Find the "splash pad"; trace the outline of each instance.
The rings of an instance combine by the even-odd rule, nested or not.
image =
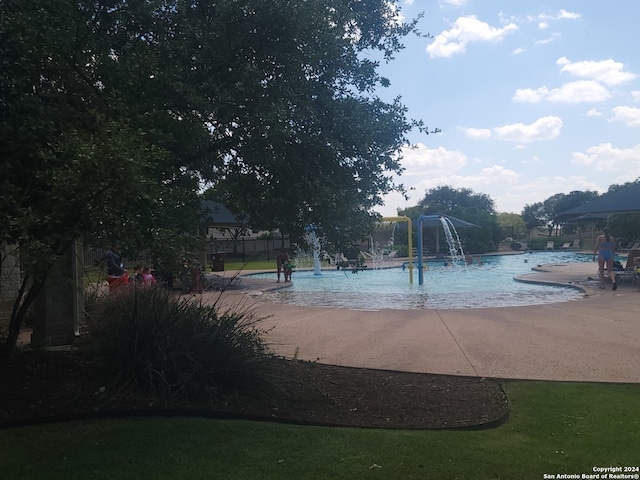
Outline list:
[[[314,276],[312,271],[297,271],[294,275],[291,287],[262,294],[265,300],[299,306],[319,306],[367,310],[390,309],[456,309],[502,307],[546,304],[570,301],[583,298],[583,292],[575,288],[532,284],[514,281],[514,277],[531,273],[531,268],[537,264],[583,262],[591,262],[591,255],[558,251],[482,257],[483,265],[463,265],[458,268],[444,265],[444,261],[428,262],[429,267],[423,273],[425,280],[424,284],[409,284],[406,277],[407,272],[401,268],[367,270],[354,274],[349,271],[335,270],[324,270],[320,276]],[[259,274],[252,277],[270,279],[275,278],[273,274]]]

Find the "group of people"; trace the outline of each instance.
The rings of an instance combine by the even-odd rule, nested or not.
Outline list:
[[[288,253],[285,249],[282,249],[280,253],[276,258],[277,270],[277,282],[280,283],[281,274],[285,275],[284,276],[284,282],[290,282],[293,269],[293,265]]]
[[[157,284],[157,281],[152,273],[151,268],[147,266],[136,265],[134,268],[134,276],[133,281],[138,284],[151,285]]]
[[[124,259],[120,252],[116,245],[107,251],[104,258],[107,269],[107,280],[110,292],[121,286],[132,284],[147,285],[153,285],[157,283],[150,267],[138,265],[134,266],[134,276],[130,277],[128,271],[124,266]]]
[[[475,262],[473,258],[469,253],[465,253],[464,257],[466,265],[471,265]],[[482,257],[480,256],[476,256],[476,261],[477,265],[482,266],[483,264]]]

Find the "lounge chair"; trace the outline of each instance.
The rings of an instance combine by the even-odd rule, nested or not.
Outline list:
[[[580,250],[580,240],[578,239],[574,239],[572,244],[570,248],[570,249],[575,250]]]
[[[360,251],[360,255],[362,256],[365,261],[368,260],[373,260],[374,258],[372,254],[368,252],[362,251]],[[345,260],[346,261],[347,259],[343,257],[341,260]]]
[[[566,250],[568,250],[571,246],[571,242],[566,242],[562,245],[561,249]]]
[[[547,243],[546,250],[553,250],[554,248],[554,241],[548,241]]]
[[[634,269],[627,269],[615,271],[615,275],[616,283],[620,284],[628,282],[631,283],[635,283],[640,276],[640,271],[638,271],[638,268]]]
[[[383,259],[386,260],[390,260],[396,258],[398,251],[396,250],[392,250],[387,254],[383,254]]]
[[[620,241],[616,247],[616,251],[619,252],[626,252],[630,250],[633,244],[633,242],[628,242],[628,243],[623,245]]]

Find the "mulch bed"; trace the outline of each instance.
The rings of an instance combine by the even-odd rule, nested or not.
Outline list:
[[[10,364],[0,364],[0,427],[90,416],[165,414],[170,415],[200,415],[206,417],[254,418],[286,422],[338,426],[408,429],[485,428],[500,424],[507,418],[509,410],[508,400],[499,382],[492,379],[353,368],[274,358],[272,368],[276,387],[269,397],[260,399],[240,398],[233,404],[208,405],[168,405],[131,392],[116,392],[107,377],[102,376],[87,356],[79,351],[35,351],[27,349],[17,352]]]

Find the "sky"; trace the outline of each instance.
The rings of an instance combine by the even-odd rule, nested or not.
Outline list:
[[[536,0],[399,0],[402,16],[408,20],[424,14],[418,25],[420,32],[430,34],[431,38],[405,37],[404,48],[390,64],[381,64],[379,72],[390,80],[391,86],[378,93],[387,102],[399,95],[408,110],[408,117],[422,120],[430,129],[439,128],[441,133],[428,135],[413,130],[408,139],[416,148],[403,150],[402,165],[406,171],[396,180],[410,189],[408,202],[397,192],[385,196],[385,206],[375,209],[384,216],[397,216],[397,209],[417,205],[429,189],[444,185],[471,190],[491,196],[498,212],[521,213],[525,205],[540,202],[555,194],[589,190],[604,194],[611,185],[633,181],[640,177],[640,30],[636,27],[640,14],[640,0]]]

